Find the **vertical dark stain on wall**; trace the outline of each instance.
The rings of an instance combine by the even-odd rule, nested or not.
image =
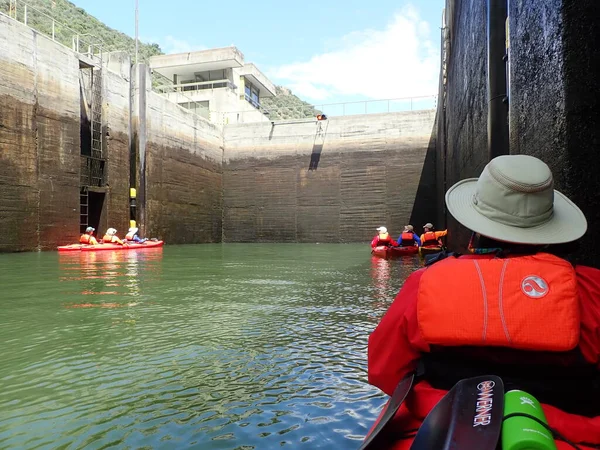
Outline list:
[[[327,129],[329,124],[329,121],[318,120],[316,123],[316,128],[315,137],[311,154],[311,157],[308,170],[310,171],[317,170],[327,133]]]
[[[323,147],[323,145],[315,144],[311,153],[311,156],[308,170],[317,170],[320,159],[321,154]]]
[[[438,214],[437,187],[437,169],[436,152],[438,121],[437,113],[433,128],[432,133],[419,179],[419,182],[409,221],[419,233],[421,226],[428,222],[436,223],[436,227],[442,230],[445,225],[443,222],[437,222]]]

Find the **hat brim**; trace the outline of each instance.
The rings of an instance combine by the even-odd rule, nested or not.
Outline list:
[[[472,200],[476,190],[477,178],[470,178],[458,182],[447,191],[445,199],[448,210],[455,219],[467,228],[484,236],[500,241],[521,244],[539,245],[560,244],[574,241],[582,237],[587,229],[587,221],[582,211],[564,195],[558,191],[554,190],[554,201],[553,214],[550,220],[544,224],[528,228],[512,226],[496,222],[483,215],[476,210]]]

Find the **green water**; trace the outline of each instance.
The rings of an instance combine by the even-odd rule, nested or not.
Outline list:
[[[408,274],[418,265],[418,259],[388,261],[371,257],[366,245],[258,244],[175,246],[137,251],[91,252],[60,255],[55,252],[0,255],[0,448],[199,448],[203,449],[356,448],[386,401],[380,392],[366,383],[367,339]]]

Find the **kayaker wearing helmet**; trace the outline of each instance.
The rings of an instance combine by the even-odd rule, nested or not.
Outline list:
[[[124,245],[127,244],[116,236],[117,230],[113,228],[108,228],[102,240],[105,243],[114,243]]]
[[[389,246],[393,245],[391,236],[389,234],[385,226],[381,226],[376,229],[378,233],[371,242],[371,247],[374,248],[378,246]]]
[[[147,240],[146,238],[142,239],[137,235],[138,229],[137,227],[133,227],[129,228],[128,232],[125,237],[126,241],[131,242],[139,243],[143,243]]]
[[[447,208],[455,219],[474,233],[470,256],[449,255],[411,275],[370,337],[368,347],[368,381],[390,395],[402,379],[418,367],[421,371],[407,398],[393,418],[393,428],[399,437],[403,430],[417,429],[429,412],[458,380],[481,375],[498,375],[510,389],[523,389],[540,401],[549,426],[582,449],[600,445],[600,401],[599,373],[600,369],[600,270],[573,264],[558,256],[566,243],[572,243],[585,235],[587,223],[582,211],[564,195],[554,190],[552,174],[548,166],[539,159],[524,155],[506,155],[492,159],[478,179],[466,179],[451,186],[445,197]],[[408,449],[414,437],[405,434],[385,448]],[[565,441],[555,440],[558,450],[575,448]]]
[[[419,237],[414,233],[414,227],[411,225],[406,225],[402,233],[398,238],[397,242],[397,246],[409,247],[410,246],[421,246],[421,241]]]
[[[80,243],[83,244],[94,245],[98,245],[98,241],[96,239],[93,235],[95,228],[91,227],[87,227],[85,231],[85,233],[80,236]]]

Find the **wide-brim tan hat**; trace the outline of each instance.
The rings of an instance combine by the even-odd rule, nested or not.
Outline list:
[[[521,244],[539,245],[568,243],[576,240],[583,236],[587,229],[587,221],[581,210],[563,194],[553,188],[553,180],[551,170],[542,160],[526,155],[506,155],[494,158],[486,166],[479,178],[465,179],[455,184],[447,191],[445,199],[448,210],[455,219],[470,230],[499,241]]]

